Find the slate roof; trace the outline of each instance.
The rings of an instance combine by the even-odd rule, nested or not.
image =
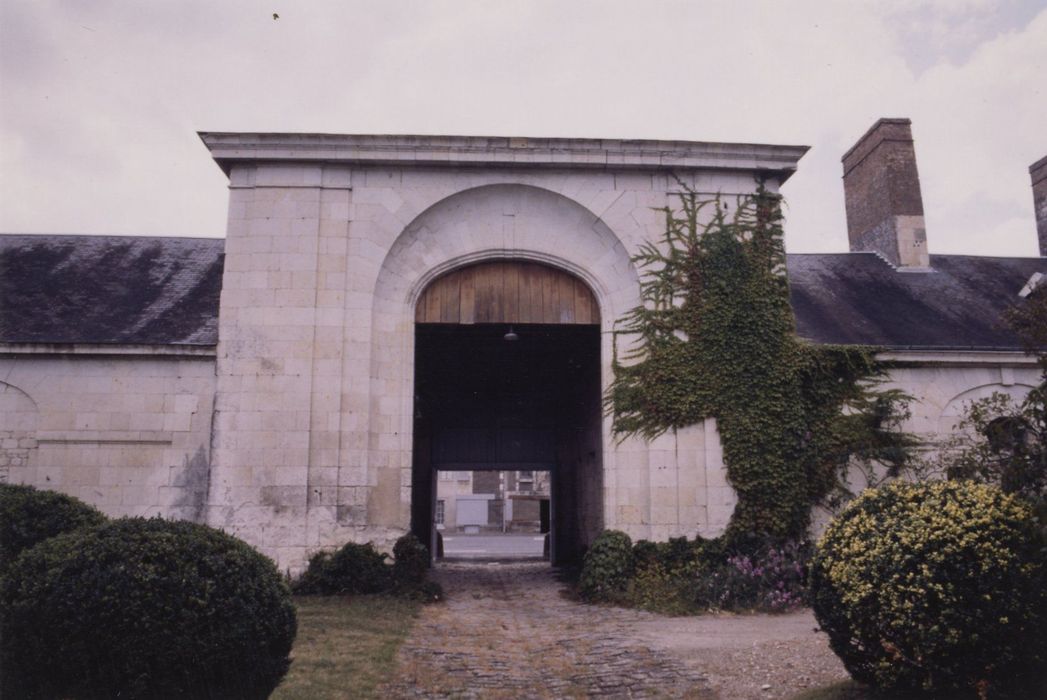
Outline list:
[[[1021,348],[1017,338],[1001,324],[1001,312],[1020,301],[1018,293],[1035,272],[1047,273],[1047,258],[988,257],[955,255],[930,255],[931,272],[898,271],[876,253],[841,253],[837,254],[791,254],[787,260],[791,297],[800,336],[819,343],[880,345],[894,349],[961,349],[1006,350]]]
[[[219,295],[221,287],[224,243],[222,239],[59,235],[0,235],[0,343],[77,343],[212,346],[217,344]]]
[[[0,235],[0,342],[134,344],[207,346],[216,344],[224,244],[222,239],[96,236]],[[787,257],[791,296],[800,335],[818,343],[877,345],[895,349],[1019,349],[1018,340],[999,323],[1002,311],[1019,300],[1018,293],[1034,272],[1047,273],[1047,258],[1021,258],[931,255],[932,272],[899,272],[874,253],[840,253],[836,254],[792,254]]]

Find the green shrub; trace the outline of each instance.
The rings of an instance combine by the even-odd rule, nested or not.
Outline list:
[[[114,520],[100,526],[59,535],[26,551],[14,562],[0,589],[2,636],[3,696],[12,698],[97,697],[143,698],[164,697],[219,698],[267,698],[289,668],[289,654],[296,632],[296,618],[288,590],[273,562],[236,538],[212,528],[183,521],[135,518]]]
[[[730,554],[744,553],[745,549],[741,548],[735,543],[729,548],[726,541],[726,535],[714,539],[702,540],[698,546],[699,553],[698,554],[701,564],[709,566],[718,564],[725,563]]]
[[[815,613],[833,648],[856,680],[890,692],[976,693],[983,697],[1042,686],[1047,659],[1047,571],[1042,541],[1028,507],[995,487],[968,483],[941,482],[918,485],[897,483],[865,492],[832,522],[820,544],[811,568],[811,592]]]
[[[295,593],[304,594],[336,595],[345,594],[368,594],[389,591],[393,585],[392,568],[386,563],[387,555],[377,551],[371,543],[359,544],[349,542],[333,553],[321,552],[313,555],[309,560],[306,570],[294,586]]]
[[[661,560],[661,549],[658,543],[647,540],[638,540],[633,546],[633,558],[635,570],[638,573],[646,569],[660,564]]]
[[[430,558],[428,549],[422,544],[414,534],[408,533],[397,540],[394,545],[393,552],[394,559],[393,570],[393,578],[397,587],[402,589],[417,588],[424,583],[429,570]]]
[[[613,530],[604,530],[595,540],[585,555],[579,581],[580,594],[588,600],[611,600],[620,596],[625,590],[633,573],[634,567],[632,544],[628,535],[622,532]]]
[[[728,544],[723,537],[709,540],[699,537],[689,540],[685,537],[671,538],[665,543],[638,540],[626,557],[628,538],[622,533],[607,531],[598,538],[586,559],[579,582],[580,591],[585,598],[595,601],[607,601],[669,615],[698,614],[712,609],[719,610],[783,612],[805,605],[807,564],[810,557],[809,545],[790,542],[780,542],[758,537],[738,539]]]
[[[103,523],[107,520],[100,511],[73,497],[52,491],[40,490],[28,485],[0,484],[0,575],[20,553],[42,541],[62,533]]]
[[[306,568],[296,579],[292,579],[290,584],[294,594],[301,595],[326,594],[327,589],[334,588],[334,581],[328,579],[327,572],[332,553],[324,550],[313,554],[309,557]]]
[[[643,609],[669,615],[697,614],[709,610],[784,612],[805,604],[806,565],[809,558],[809,547],[794,543],[778,544],[764,540],[752,540],[742,549],[725,546],[721,540],[686,539],[682,537],[656,544],[640,540],[634,547],[635,574],[628,587],[625,602]]]
[[[692,573],[696,570],[702,550],[703,542],[700,538],[690,541],[685,537],[670,538],[667,542],[659,545],[661,556],[661,562],[668,572]]]
[[[694,599],[694,578],[670,571],[659,561],[654,561],[636,569],[636,574],[629,584],[627,597],[629,602],[636,607],[653,612],[668,615],[687,615],[695,612]]]
[[[377,551],[371,543],[365,544],[348,543],[333,553],[319,552],[310,558],[306,569],[294,584],[294,591],[299,594],[327,595],[393,593],[426,602],[437,601],[443,599],[443,592],[438,583],[426,580],[430,561],[428,549],[411,533],[399,538],[394,545],[394,561],[391,567],[387,562],[387,555]]]

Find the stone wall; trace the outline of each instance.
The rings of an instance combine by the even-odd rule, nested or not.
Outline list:
[[[1040,382],[1041,373],[1034,360],[1020,353],[992,352],[913,352],[886,353],[883,357],[903,364],[891,371],[886,388],[897,388],[914,398],[909,405],[912,417],[903,425],[903,429],[916,435],[930,452],[935,443],[956,430],[958,423],[971,402],[998,393],[1004,394],[1019,402]],[[868,485],[865,475],[856,469],[849,473],[849,489],[856,494]],[[823,508],[816,508],[813,532],[820,533],[832,515]]]
[[[585,280],[598,300],[602,322],[602,386],[609,384],[613,323],[638,300],[638,277],[630,257],[663,232],[661,208],[680,187],[668,171],[580,167],[565,155],[563,167],[445,167],[407,163],[378,164],[305,162],[300,150],[286,163],[258,160],[227,164],[232,187],[220,319],[212,497],[209,522],[243,537],[276,558],[283,567],[297,567],[309,551],[353,539],[387,546],[409,526],[411,494],[414,302],[433,278],[458,266],[487,259],[530,260],[556,266]],[[665,473],[688,472],[697,464],[715,477],[719,452],[706,450],[704,428],[696,450],[651,450],[640,440],[615,441],[606,418],[596,431],[602,444],[603,480],[591,499],[600,515],[582,517],[585,531],[598,522],[647,538],[718,528],[726,502],[712,504],[713,521],[702,503],[663,504]],[[752,169],[680,171],[686,183],[703,193],[748,194],[756,188]]]
[[[210,504],[224,508],[208,465],[216,366],[209,356],[181,357],[20,353],[1,356],[0,360],[0,480],[66,492],[95,505],[111,516],[153,515],[202,521],[210,487]],[[727,524],[737,499],[726,478],[715,421],[711,421],[667,434],[648,444],[638,440],[615,444],[602,426],[605,453],[603,474],[582,474],[580,529],[591,537],[598,524],[623,529],[635,538],[664,539],[674,536],[717,536]],[[908,353],[889,354],[904,365],[892,371],[890,384],[913,395],[912,416],[905,428],[931,441],[953,430],[969,401],[1001,392],[1020,400],[1040,378],[1035,363],[1018,353]],[[269,554],[305,551],[355,538],[385,543],[408,526],[406,522],[387,527],[350,519],[329,541],[258,544]],[[269,450],[286,457],[280,448],[256,447],[262,467],[251,471],[253,492],[245,488],[236,493],[245,500],[269,487],[273,472],[264,467]],[[273,523],[258,523],[261,530],[282,526],[287,536],[304,535],[304,525],[293,521],[301,512],[272,508]],[[351,493],[367,491],[349,480],[360,475],[347,463],[338,470]],[[304,485],[286,485],[284,493],[300,493],[305,503]],[[865,485],[861,474],[853,473],[851,487],[857,491]],[[250,499],[231,506],[236,511],[258,507]],[[235,534],[258,543],[248,530],[226,527]],[[816,531],[827,521],[828,512],[817,512]],[[287,559],[282,564],[293,569],[302,563]],[[362,517],[374,502],[364,498]],[[410,498],[409,488],[396,495]],[[305,518],[317,518],[306,509]]]
[[[110,516],[156,516],[203,521],[208,486],[210,430],[215,378],[213,357],[60,355],[36,353],[0,356],[0,460],[0,481],[29,484],[40,488],[62,491],[95,505]]]
[[[626,473],[623,480],[628,480],[629,488],[622,490],[627,497],[637,497],[636,503],[620,505],[624,515],[618,526],[633,537],[664,541],[670,537],[689,536],[715,537],[722,534],[733,512],[737,499],[734,489],[728,483],[723,460],[723,453],[715,419],[707,419],[701,423],[664,434],[647,444],[648,449],[639,453],[637,457],[647,468]]]
[[[12,473],[16,479],[27,473],[30,456],[37,446],[37,425],[39,421],[39,412],[35,403],[29,396],[15,386],[0,381],[0,483],[11,483]]]

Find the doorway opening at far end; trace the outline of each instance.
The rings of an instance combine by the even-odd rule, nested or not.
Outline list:
[[[574,562],[603,527],[602,410],[598,313],[590,291],[575,277],[538,264],[502,262],[477,265],[437,279],[420,299],[415,328],[415,395],[412,485],[412,530],[437,553],[442,539],[444,554],[475,559],[544,555],[558,566]]]
[[[547,470],[510,470],[492,471],[437,470],[434,521],[439,545],[437,554],[448,560],[536,560],[549,559],[551,544],[551,472]]]

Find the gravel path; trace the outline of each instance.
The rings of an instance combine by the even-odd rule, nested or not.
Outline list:
[[[725,700],[747,700],[790,698],[806,689],[819,687],[848,679],[848,674],[829,646],[826,635],[818,630],[815,618],[809,610],[780,615],[750,614],[743,615],[711,614],[694,617],[673,618],[655,617],[632,627],[636,639],[672,655],[684,665],[703,671],[719,697]]]
[[[446,604],[427,606],[399,653],[397,681],[383,689],[381,696],[407,698],[566,698],[576,697],[740,699],[787,698],[803,689],[845,679],[846,673],[828,647],[809,612],[780,616],[755,615],[666,618],[635,610],[585,605],[565,597],[549,566],[539,563],[441,564],[434,571],[447,594]]]

